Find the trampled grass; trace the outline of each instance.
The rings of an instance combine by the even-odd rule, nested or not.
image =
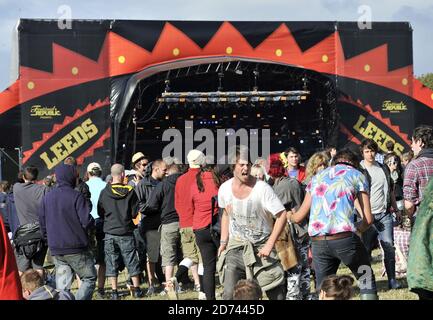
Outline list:
[[[380,249],[373,251],[373,269],[375,273],[379,298],[381,300],[417,300],[418,298],[416,294],[410,292],[407,287],[407,283],[405,278],[399,279],[400,284],[402,285],[402,289],[394,290],[388,290],[388,287],[386,275],[382,278],[382,265],[380,253]],[[126,286],[127,274],[124,270],[119,276],[119,284],[118,288],[122,299],[128,300],[132,299]],[[185,292],[178,295],[178,300],[198,300],[198,293],[189,288]],[[157,288],[155,295],[147,296],[141,299],[148,300],[166,300],[169,298],[165,295],[161,295],[160,293],[163,287],[161,286]],[[352,275],[349,269],[342,264],[338,270],[338,274],[345,274]],[[105,286],[106,292],[105,298],[110,299],[111,288],[108,279]],[[217,299],[221,299],[222,290],[222,286],[217,286]],[[356,286],[354,300],[359,300],[359,291]],[[146,292],[147,290],[147,284],[142,284],[141,288]],[[74,283],[75,287],[76,289],[76,283]]]

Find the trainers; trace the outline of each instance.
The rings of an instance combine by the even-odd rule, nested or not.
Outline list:
[[[166,285],[166,288],[168,296],[170,300],[178,300],[178,288],[179,286],[176,277],[172,277]]]
[[[112,290],[111,296],[111,300],[120,300],[120,298],[119,294],[117,290]]]
[[[183,289],[183,285],[182,283],[178,283],[177,289],[177,293],[180,294],[180,293],[184,293],[186,291]]]
[[[105,290],[102,288],[98,288],[96,293],[95,298],[99,300],[105,299]]]
[[[206,294],[205,293],[200,291],[198,295],[198,299],[201,300],[206,300]]]
[[[155,290],[154,286],[149,286],[149,287],[146,293],[147,296],[153,296],[151,295],[155,294]]]
[[[132,294],[133,298],[143,298],[144,296],[144,294],[140,287],[133,287]]]
[[[196,284],[195,286],[194,284],[194,291],[199,292],[200,292],[201,289],[200,284]]]
[[[401,289],[401,285],[399,283],[396,279],[390,279],[388,282],[388,286],[390,290],[395,289]]]

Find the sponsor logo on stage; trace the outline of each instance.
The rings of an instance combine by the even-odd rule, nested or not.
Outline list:
[[[88,140],[95,136],[98,132],[98,128],[95,126],[90,118],[88,118],[65,135],[60,139],[52,144],[49,148],[49,151],[44,152],[39,156],[44,162],[49,170],[55,167],[58,163],[62,161],[68,156],[85,144]]]
[[[30,116],[34,117],[38,117],[41,119],[51,119],[55,117],[61,116],[61,112],[55,106],[51,107],[44,107],[40,105],[35,105],[31,107]]]
[[[391,100],[387,100],[383,102],[382,107],[382,111],[388,111],[391,113],[399,113],[403,111],[407,111],[407,107],[405,103],[401,101],[402,102],[392,102]]]
[[[378,144],[379,148],[383,151],[387,151],[386,146],[387,141],[391,141],[395,143],[394,147],[394,151],[399,155],[403,152],[404,146],[397,142],[389,135],[379,128],[376,124],[371,121],[366,121],[366,118],[362,115],[360,115],[357,122],[353,127],[353,129],[364,137],[372,139]]]

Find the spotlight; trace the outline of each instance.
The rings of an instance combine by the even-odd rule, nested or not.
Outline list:
[[[304,140],[301,139],[300,142],[302,145],[304,142]]]
[[[278,143],[281,144],[282,144],[282,140],[279,140]]]

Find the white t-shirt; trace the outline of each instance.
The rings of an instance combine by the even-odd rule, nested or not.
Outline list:
[[[234,197],[232,190],[233,178],[220,185],[218,196],[218,203],[221,208],[225,208],[230,204],[233,210],[229,220],[229,237],[244,241],[249,241],[253,243],[258,243],[268,238],[272,232],[274,221],[274,217],[285,208],[271,187],[266,183],[262,181],[257,181],[248,197],[241,200]]]

